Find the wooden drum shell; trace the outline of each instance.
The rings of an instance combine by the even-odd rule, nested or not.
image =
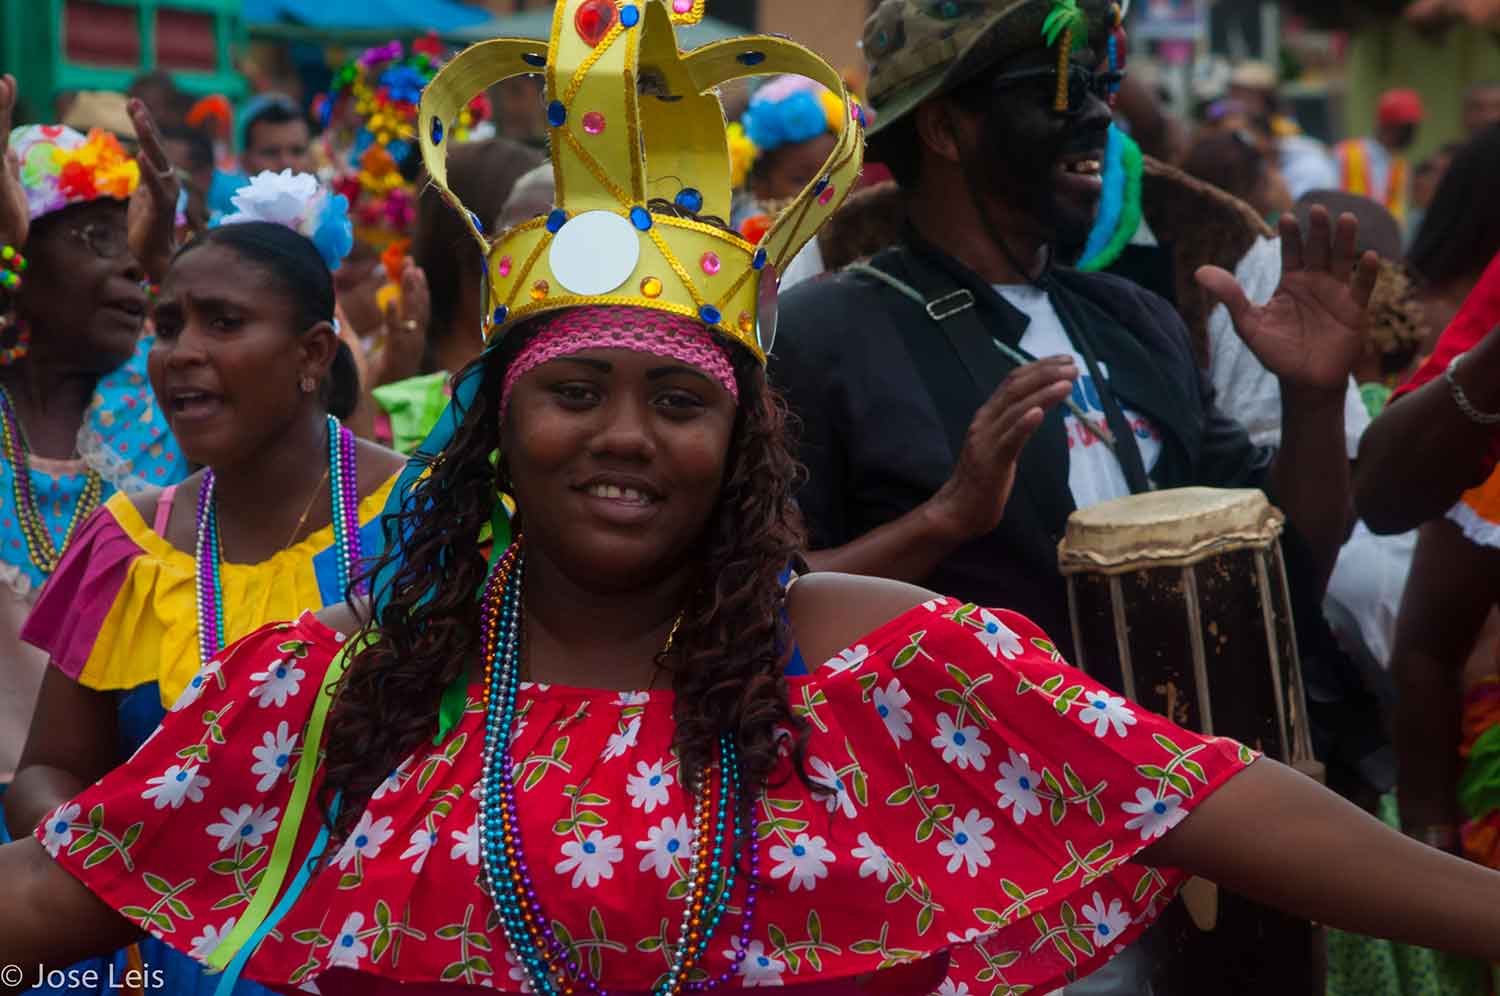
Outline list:
[[[1279,761],[1315,773],[1286,573],[1279,540],[1283,519],[1260,493],[1187,489],[1126,498],[1074,513],[1058,555],[1067,581],[1076,666],[1144,708],[1162,714],[1188,730],[1234,738]],[[1315,926],[1193,879],[1152,932],[1156,996],[1199,994],[1311,994],[1323,992],[1322,932]]]

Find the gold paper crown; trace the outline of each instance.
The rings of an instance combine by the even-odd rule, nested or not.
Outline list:
[[[456,57],[429,83],[422,98],[420,134],[426,168],[444,197],[463,214],[487,256],[488,294],[487,343],[516,320],[585,303],[631,305],[691,317],[742,344],[763,361],[774,333],[777,275],[843,201],[860,175],[864,142],[861,113],[837,72],[813,52],[788,40],[765,36],[741,36],[684,53],[678,50],[674,26],[695,24],[702,19],[706,0],[558,0],[547,50],[532,39],[498,39],[477,44]],[[653,201],[667,201],[689,214],[729,218],[731,207],[731,169],[723,113],[715,87],[738,78],[785,73],[811,77],[837,96],[850,120],[821,173],[777,218],[757,245],[716,227],[650,208]],[[552,212],[513,228],[491,244],[480,220],[464,208],[446,184],[445,141],[454,121],[473,95],[505,79],[533,73],[545,73],[556,196]]]

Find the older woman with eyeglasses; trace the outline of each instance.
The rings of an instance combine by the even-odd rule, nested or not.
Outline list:
[[[128,158],[113,136],[97,131],[85,136],[64,126],[9,127],[17,93],[12,77],[0,76],[0,213],[0,791],[11,782],[48,656],[19,642],[18,629],[79,525],[114,491],[175,484],[187,470],[145,376],[148,341],[142,334],[147,309],[149,265],[163,265],[171,244],[176,185],[154,125],[137,101],[131,108],[143,149],[139,160]]]

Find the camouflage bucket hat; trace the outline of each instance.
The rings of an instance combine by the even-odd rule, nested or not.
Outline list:
[[[884,0],[866,22],[862,45],[870,67],[868,90],[870,104],[877,112],[875,123],[868,130],[871,136],[905,116],[926,100],[945,92],[999,62],[1028,50],[1050,48],[1044,29],[1056,11],[1073,12],[1086,26],[1087,42],[1101,48],[1114,22],[1114,0]]]

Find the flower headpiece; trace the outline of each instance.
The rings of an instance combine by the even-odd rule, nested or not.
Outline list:
[[[139,183],[140,176],[137,162],[127,154],[114,135],[98,129],[92,130],[86,137],[74,129],[59,125],[31,125],[13,129],[9,142],[21,163],[21,179],[27,195],[29,216],[33,220],[75,204],[85,203],[101,198],[128,199]]]
[[[420,165],[415,133],[422,91],[445,62],[446,50],[434,34],[411,42],[408,49],[398,40],[370,48],[338,70],[329,93],[318,97],[313,108],[325,130],[337,174],[334,188],[349,199],[360,239],[381,248],[407,235],[415,221],[416,193],[412,184]],[[490,117],[489,99],[481,92],[461,110],[455,123],[455,138],[462,142],[476,125]]]
[[[732,167],[732,184],[737,189],[743,187],[755,162],[761,155],[785,146],[798,144],[825,134],[841,135],[847,115],[842,102],[825,87],[804,77],[784,76],[771,80],[755,92],[741,121],[728,126]]]
[[[234,194],[232,200],[235,211],[221,219],[220,225],[258,221],[274,223],[290,228],[309,239],[318,250],[330,271],[337,270],[354,245],[346,197],[330,192],[313,176],[288,169],[278,173],[266,171],[254,177]]]
[[[692,318],[764,361],[774,335],[777,275],[850,193],[862,165],[863,131],[860,112],[838,73],[815,53],[789,40],[768,36],[740,36],[682,53],[674,28],[702,21],[705,0],[558,0],[549,44],[507,37],[472,46],[440,71],[423,94],[419,132],[425,164],[436,188],[466,218],[470,232],[487,254],[489,300],[486,339],[495,339],[523,318],[580,305],[628,305]],[[828,88],[846,122],[824,167],[756,242],[684,216],[729,217],[732,194],[728,140],[716,88],[735,79],[788,73],[807,77]],[[544,75],[556,203],[550,213],[507,230],[494,243],[447,186],[446,155],[452,128],[473,95],[511,77]]]

